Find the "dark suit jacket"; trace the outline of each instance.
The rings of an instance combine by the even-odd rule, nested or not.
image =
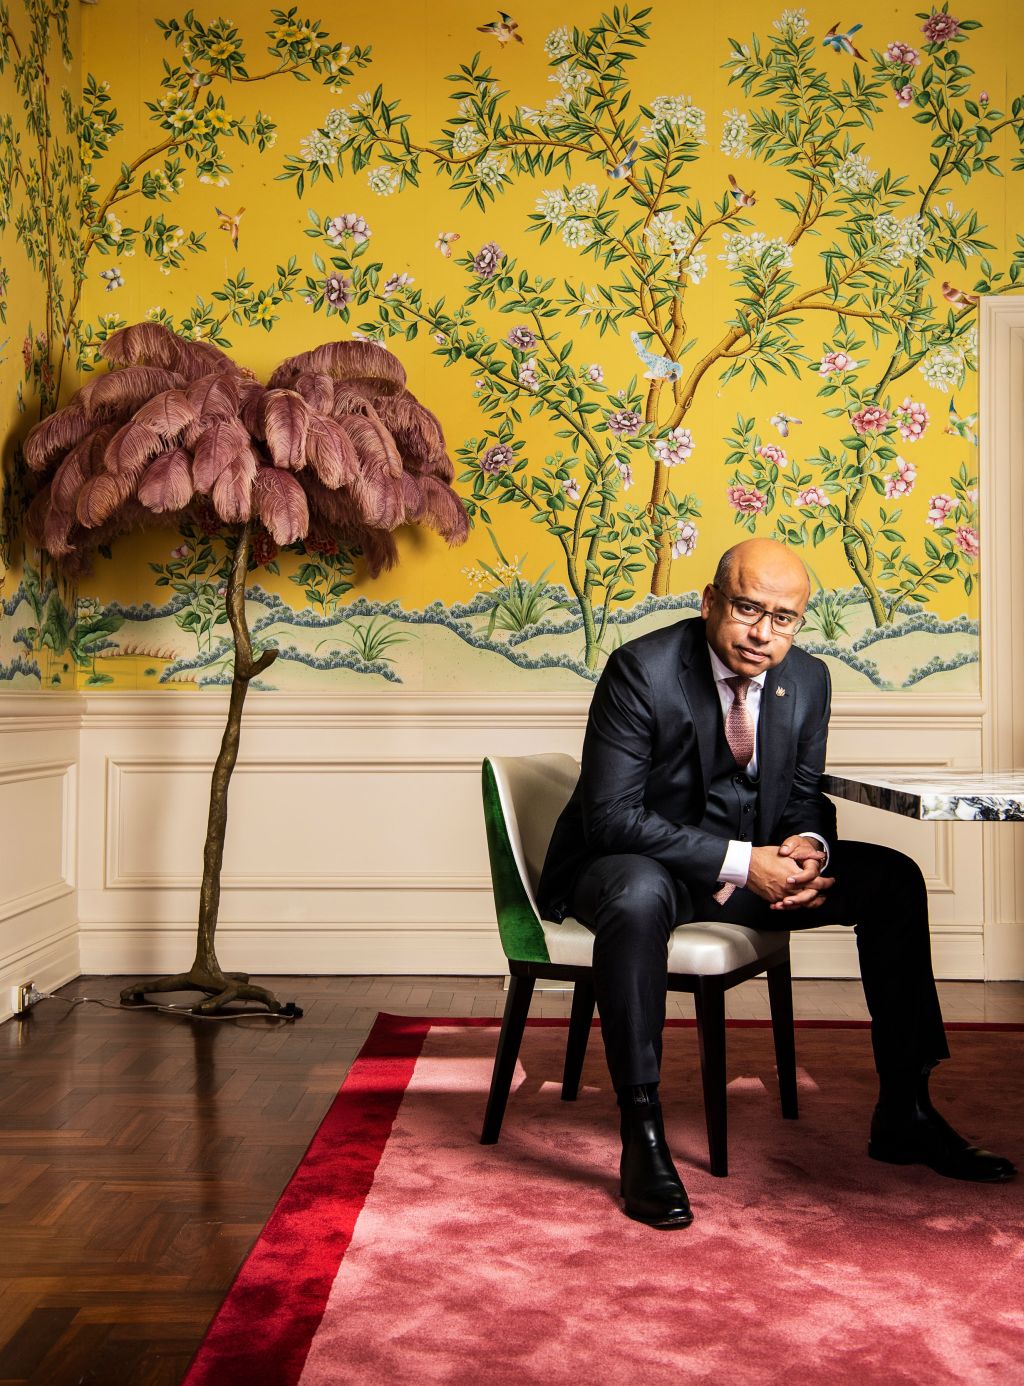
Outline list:
[[[555,826],[538,889],[538,900],[545,917],[559,919],[566,915],[576,881],[590,862],[601,856],[623,853],[643,854],[661,863],[691,890],[714,890],[728,842],[701,829],[717,738],[725,736],[721,707],[713,676],[703,621],[699,616],[639,637],[613,652],[596,688],[589,715],[578,785]],[[790,834],[811,830],[832,843],[836,840],[835,809],[819,788],[824,765],[830,706],[830,679],[825,663],[793,647],[783,661],[766,674],[758,722],[759,793],[753,840],[756,846],[778,843]]]

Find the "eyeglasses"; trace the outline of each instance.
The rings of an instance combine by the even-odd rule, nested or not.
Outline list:
[[[752,626],[759,624],[765,616],[769,618],[772,630],[776,635],[795,636],[806,623],[805,617],[787,611],[769,611],[755,602],[728,594],[711,584],[715,591],[729,602],[732,615],[739,622]]]

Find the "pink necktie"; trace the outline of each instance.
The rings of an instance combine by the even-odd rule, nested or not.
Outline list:
[[[742,676],[735,676],[724,681],[732,689],[733,699],[725,721],[725,735],[731,751],[738,766],[745,769],[753,757],[755,740],[753,722],[745,700],[752,679]],[[724,904],[737,887],[731,883],[726,883],[712,896],[718,904]]]

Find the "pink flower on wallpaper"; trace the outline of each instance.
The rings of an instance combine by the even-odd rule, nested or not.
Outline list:
[[[913,103],[916,94],[915,89],[911,84],[907,84],[896,91],[897,102],[899,109],[905,109]]]
[[[876,433],[884,431],[891,419],[889,412],[877,405],[870,405],[854,413],[851,418],[852,425],[856,432],[861,436],[872,432]]]
[[[655,440],[652,445],[653,454],[660,462],[669,467],[685,463],[694,450],[694,442],[691,430],[680,426],[672,429],[666,437]]]
[[[907,441],[916,442],[922,437],[929,423],[928,411],[923,403],[913,402],[908,396],[894,412],[894,418],[898,424],[901,437]]]
[[[611,412],[607,417],[607,428],[619,437],[631,437],[637,434],[643,422],[641,415],[634,410],[622,409]]]
[[[510,330],[506,338],[508,344],[519,350],[528,351],[536,346],[537,338],[533,331],[524,325],[517,325]]]
[[[929,43],[936,44],[942,44],[953,38],[959,33],[960,23],[957,19],[944,12],[932,14],[921,28]]]
[[[473,262],[473,269],[477,276],[484,280],[489,280],[495,277],[505,256],[500,247],[494,241],[484,244],[474,257]]]
[[[955,499],[947,494],[939,494],[930,497],[927,521],[936,528],[944,524],[955,507]]]
[[[976,486],[967,489],[965,493],[966,498],[972,506],[976,506],[978,499],[978,489]]]
[[[819,366],[819,374],[825,376],[834,372],[843,372],[856,369],[860,363],[856,361],[845,352],[841,351],[833,351],[825,354]]]
[[[631,488],[634,482],[631,466],[626,462],[616,457],[616,465],[619,471],[620,475],[622,490],[625,491]]]
[[[571,476],[562,480],[561,485],[564,492],[568,499],[575,503],[580,500],[580,493],[577,480]]]
[[[888,475],[885,479],[885,497],[889,499],[897,499],[910,494],[913,490],[916,479],[916,468],[914,464],[901,458],[897,458],[897,473]]]
[[[957,528],[955,538],[957,545],[965,556],[969,558],[977,558],[980,551],[980,546],[978,533],[973,527],[962,525]]]
[[[508,444],[496,444],[489,448],[483,455],[480,461],[481,470],[491,475],[497,475],[505,468],[512,465],[515,460],[514,452]]]
[[[768,462],[780,465],[784,464],[786,460],[786,452],[780,447],[773,444],[767,444],[760,446],[757,450],[757,455]]]
[[[535,391],[539,389],[539,382],[536,371],[536,359],[531,357],[521,363],[518,373],[518,383],[525,388]]]
[[[921,61],[919,52],[909,45],[898,41],[892,41],[885,50],[884,56],[887,61],[905,67],[912,67],[918,65]]]
[[[804,507],[823,507],[829,504],[827,494],[819,487],[811,486],[799,492],[796,497],[796,505]]]
[[[727,495],[729,503],[734,509],[744,514],[756,514],[767,510],[767,496],[754,488],[748,488],[737,484],[727,487]]]
[[[691,556],[697,544],[698,532],[697,527],[690,521],[679,520],[677,524],[677,530],[672,546],[672,554],[674,558]]]

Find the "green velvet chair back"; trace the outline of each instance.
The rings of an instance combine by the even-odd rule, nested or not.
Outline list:
[[[534,891],[555,823],[575,787],[580,768],[573,757],[559,753],[518,757],[488,757],[482,767],[483,804],[494,900],[500,936],[506,957],[517,962],[551,962]]]

